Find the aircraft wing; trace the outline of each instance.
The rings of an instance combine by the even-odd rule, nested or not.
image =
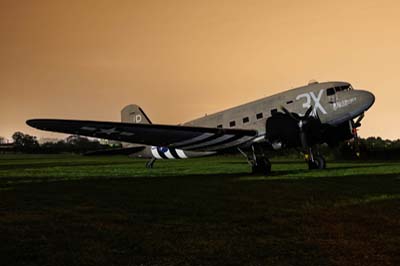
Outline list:
[[[26,122],[29,126],[39,129],[49,131],[106,139],[139,144],[176,148],[188,150],[211,151],[221,150],[238,146],[255,138],[259,133],[255,130],[233,129],[214,128],[183,126],[127,123],[74,120],[48,119],[33,119]]]

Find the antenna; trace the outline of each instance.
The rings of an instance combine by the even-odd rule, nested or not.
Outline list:
[[[316,81],[318,80],[312,79],[308,82],[308,85],[317,84],[320,82]]]

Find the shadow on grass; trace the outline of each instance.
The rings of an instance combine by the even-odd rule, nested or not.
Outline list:
[[[287,175],[300,174],[318,173],[321,175],[320,178],[324,178],[324,173],[328,173],[333,172],[339,170],[360,169],[372,169],[378,167],[389,167],[395,165],[392,163],[378,163],[380,164],[374,163],[376,164],[371,164],[349,165],[330,167],[329,166],[325,169],[321,170],[296,169],[284,170],[276,170],[272,172],[270,176],[272,177],[287,176]],[[399,172],[394,174],[400,174],[400,170],[399,168]],[[354,175],[346,175],[346,177],[352,176]],[[370,173],[373,174],[380,174],[378,173]]]
[[[23,184],[34,183],[43,183],[50,182],[75,181],[73,182],[82,181],[110,181],[125,180],[140,181],[147,180],[145,181],[155,180],[153,181],[160,180],[185,179],[189,180],[198,179],[217,179],[236,179],[245,176],[251,175],[251,172],[243,172],[239,173],[215,174],[197,174],[175,175],[170,174],[160,175],[141,175],[129,176],[101,177],[95,176],[73,177],[60,177],[56,176],[52,177],[6,177],[0,178],[0,187],[7,187],[11,185]]]
[[[66,177],[59,176],[49,177],[9,177],[0,179],[0,188],[5,189],[11,186],[34,183],[63,182],[81,182],[99,182],[118,181],[147,182],[170,181],[178,180],[182,181],[191,181],[195,180],[199,181],[203,180],[207,182],[211,180],[226,182],[227,180],[237,182],[237,181],[256,182],[262,181],[270,183],[305,183],[322,181],[323,182],[329,181],[330,182],[334,181],[340,183],[344,180],[354,182],[375,182],[378,186],[380,181],[390,179],[396,181],[400,181],[400,172],[380,174],[373,173],[367,174],[357,174],[359,173],[345,175],[323,176],[324,171],[320,171],[321,176],[291,177],[287,175],[296,174],[309,173],[309,170],[294,170],[290,171],[277,171],[273,172],[268,176],[252,174],[253,173],[248,172],[216,174],[192,174],[174,175],[170,174],[160,175],[147,175],[98,177],[100,176]]]

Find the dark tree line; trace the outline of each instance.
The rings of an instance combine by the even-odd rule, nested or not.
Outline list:
[[[390,140],[385,140],[379,137],[370,137],[365,139],[360,139],[359,145],[360,157],[363,159],[372,159],[387,160],[400,159],[400,139],[392,141]],[[351,150],[352,145],[346,150]],[[342,148],[342,154],[346,149]]]
[[[85,137],[78,136],[74,135],[70,136],[65,139],[54,143],[48,142],[40,144],[35,136],[31,136],[31,135],[20,132],[15,132],[12,137],[13,141],[13,152],[30,153],[75,153],[80,154],[85,153],[91,151],[111,148],[110,145],[101,144],[98,140],[91,140]]]
[[[400,160],[400,140],[385,140],[379,137],[370,137],[365,139],[359,139],[358,143],[354,143],[354,141],[344,142],[337,147],[333,148],[323,144],[320,148],[321,153],[331,159],[353,159],[390,160]],[[72,153],[83,154],[92,151],[108,149],[116,147],[105,144],[101,144],[98,140],[74,135],[68,137],[55,143],[47,143],[39,144],[36,137],[21,132],[17,132],[12,135],[13,141],[13,149],[7,149],[6,152],[37,153]],[[292,149],[284,149],[279,151],[271,151],[267,153],[269,157],[281,156],[288,157],[299,157],[299,151]],[[0,144],[4,144],[4,138],[0,137]]]
[[[325,144],[319,146],[317,150],[328,159],[343,160],[353,160],[357,159],[368,160],[400,160],[400,139],[392,141],[393,140],[385,140],[379,137],[371,137],[367,138],[360,138],[356,143],[352,140],[347,142],[343,142],[336,147],[330,147]],[[284,149],[276,151],[272,150],[265,153],[270,158],[279,157],[295,159],[299,159],[303,157],[303,155],[300,151],[300,149]]]

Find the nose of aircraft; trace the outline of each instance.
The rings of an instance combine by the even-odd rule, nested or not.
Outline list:
[[[371,92],[363,90],[359,90],[358,93],[359,93],[359,97],[363,105],[363,109],[366,111],[367,110],[374,104],[375,100],[375,96]]]

